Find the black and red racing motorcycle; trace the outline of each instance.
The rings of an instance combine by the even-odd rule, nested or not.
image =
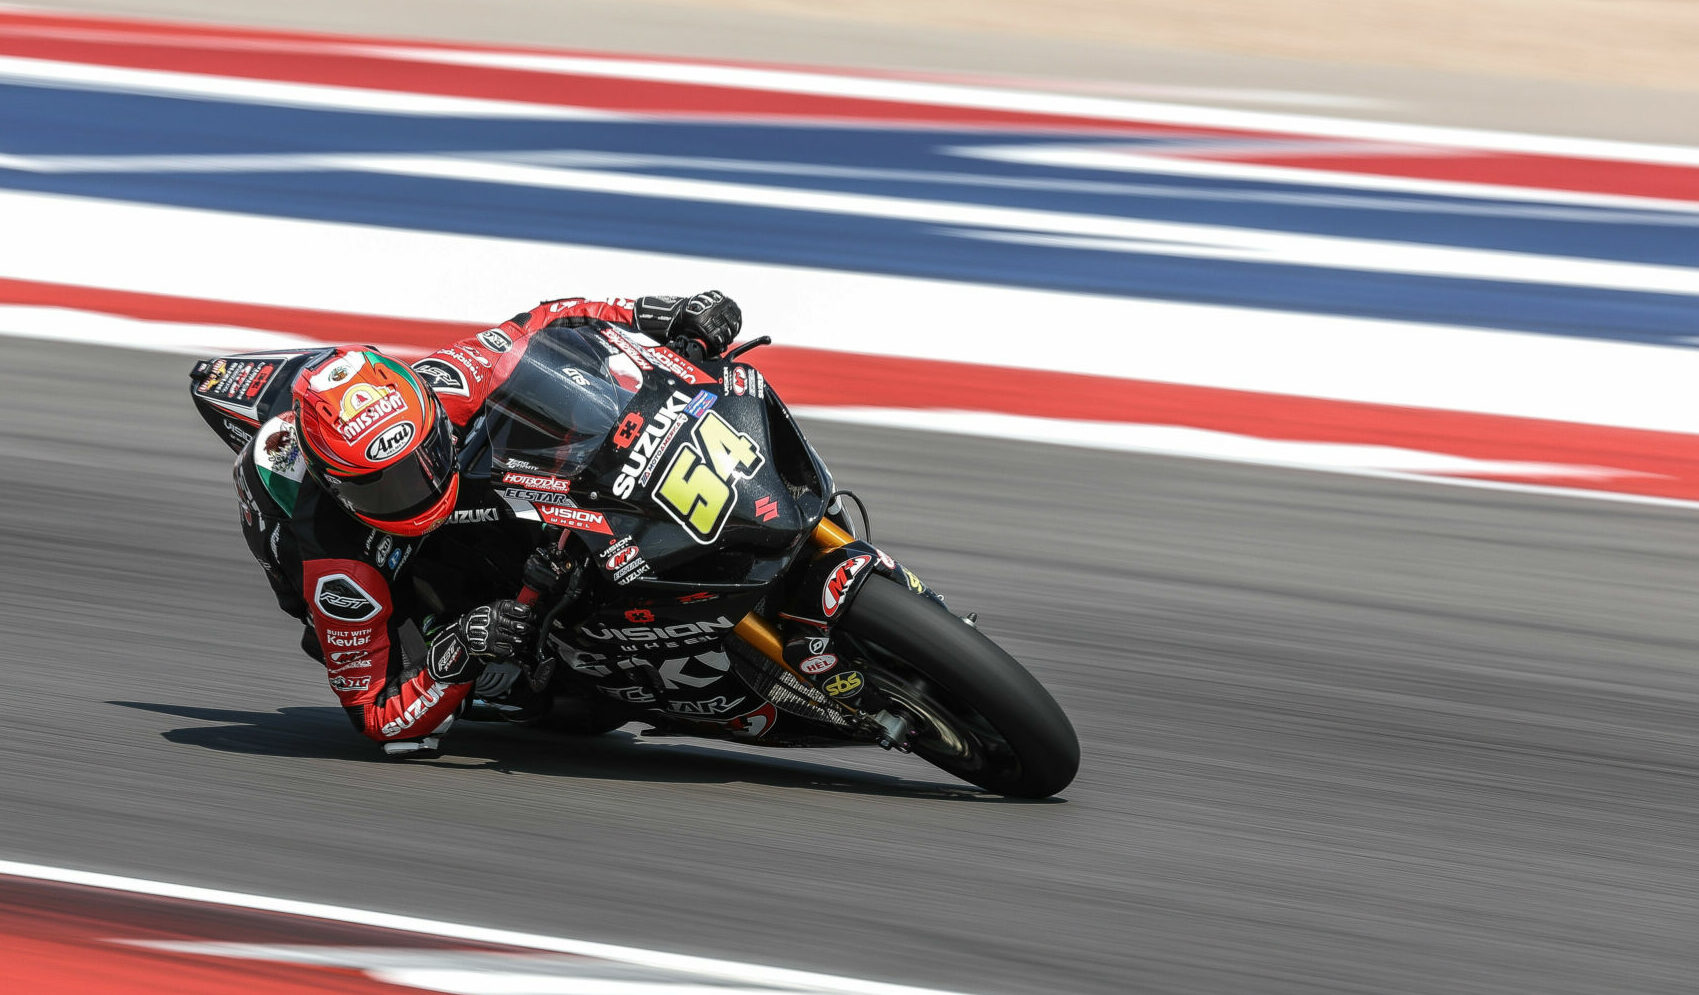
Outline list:
[[[867,744],[910,753],[989,791],[1019,797],[1053,796],[1073,780],[1080,760],[1077,736],[1062,709],[1030,673],[893,556],[855,534],[851,505],[763,373],[738,359],[765,336],[715,359],[690,360],[683,351],[633,338],[622,326],[593,322],[537,332],[461,447],[462,498],[455,521],[534,523],[538,540],[554,549],[567,577],[537,603],[543,620],[529,685],[553,705],[543,724],[570,732],[601,733],[637,720],[656,733],[704,736],[772,746]],[[235,412],[202,405],[202,413],[233,447],[244,441],[219,425]],[[310,355],[268,354],[285,375]]]

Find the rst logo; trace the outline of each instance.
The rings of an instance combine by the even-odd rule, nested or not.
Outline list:
[[[872,562],[872,556],[863,554],[851,558],[838,566],[827,579],[822,590],[821,608],[825,617],[831,618],[840,610],[854,578]]]
[[[375,463],[383,463],[399,455],[413,438],[416,432],[416,427],[412,421],[405,421],[385,430],[368,445],[366,452],[367,459]]]
[[[438,358],[426,358],[414,364],[412,368],[423,377],[435,392],[459,396],[469,396],[470,391],[466,376],[462,371],[450,363]]]
[[[651,461],[659,456],[662,440],[682,417],[691,398],[675,390],[663,407],[654,414],[635,442],[613,485],[614,492],[619,497],[629,499],[635,491],[639,479]]]
[[[378,615],[382,608],[377,600],[362,588],[355,580],[345,573],[336,573],[319,578],[315,587],[313,601],[318,610],[327,617],[345,622],[364,622]]]

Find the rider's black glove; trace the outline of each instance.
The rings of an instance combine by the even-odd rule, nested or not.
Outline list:
[[[426,669],[437,681],[450,684],[475,681],[485,666],[494,663],[512,663],[529,644],[534,632],[533,609],[514,600],[504,600],[472,609],[432,640],[427,654]]]
[[[649,296],[638,299],[633,309],[639,331],[663,343],[676,338],[684,338],[700,342],[707,356],[718,356],[731,344],[741,330],[742,314],[736,302],[717,290],[709,290],[685,299],[667,296]]]

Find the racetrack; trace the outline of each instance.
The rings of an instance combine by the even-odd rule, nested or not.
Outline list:
[[[1086,751],[1080,779],[1055,803],[1004,803],[952,782],[916,760],[868,751],[760,752],[619,734],[582,744],[481,724],[455,731],[455,756],[433,764],[385,766],[348,727],[238,539],[225,452],[186,403],[186,358],[0,338],[0,599],[12,704],[0,726],[0,856],[963,990],[990,992],[1569,992],[1686,990],[1695,971],[1699,684],[1690,607],[1699,537],[1690,511],[818,424],[813,436],[839,477],[869,500],[875,534],[1032,667],[1072,715]]]
[[[185,390],[189,357],[0,336],[0,657],[13,689],[0,722],[0,857],[962,991],[1005,993],[1235,992],[1520,993],[1691,991],[1699,929],[1699,670],[1691,608],[1699,541],[1692,510],[820,423],[809,428],[836,474],[870,503],[875,536],[1033,669],[1072,715],[1085,747],[1080,779],[1057,801],[1021,804],[987,796],[912,759],[869,750],[775,752],[621,733],[573,742],[500,726],[462,725],[439,763],[388,766],[353,732],[239,540],[226,451],[192,412]],[[466,4],[301,1],[288,7],[199,0],[65,0],[53,6],[365,32],[775,61],[1084,79],[1135,99],[1653,142],[1699,141],[1690,93],[1290,61],[947,34],[604,0]],[[240,323],[204,300],[384,314],[400,296],[510,277],[500,308],[550,293],[692,290],[696,264],[607,252],[604,270],[549,262],[547,281],[494,264],[373,267],[356,296],[316,274],[344,265],[318,248],[355,237],[352,225],[297,244],[252,214],[249,241],[183,211],[176,227],[138,222],[142,205],[243,191],[235,211],[271,211],[274,187],[327,201],[345,175],[93,173],[12,175],[3,204],[58,183],[105,220],[40,222],[0,277],[193,298],[191,313],[120,325],[121,334],[206,334],[163,322]],[[139,95],[42,86],[0,152],[46,156],[193,152]],[[1505,340],[1549,349],[1551,325],[1687,339],[1692,303],[1621,298],[1597,288]],[[1630,227],[1568,241],[1622,252],[1626,261],[1692,265],[1692,243]],[[190,117],[181,132],[221,154],[278,114],[275,107],[234,105],[227,117]],[[230,264],[203,288],[156,283],[131,246],[156,246],[165,276],[216,255]],[[1604,366],[1555,390],[1608,408],[1609,392],[1657,394]],[[1435,348],[1438,388],[1452,391],[1488,353]],[[1521,229],[1440,218],[1435,230],[1493,241]],[[1495,392],[1543,381],[1507,349]],[[416,197],[492,224],[503,202],[443,199]],[[1410,357],[1364,335],[1365,368],[1401,367]],[[1125,349],[1144,372],[1187,336]],[[1454,282],[1406,298],[1436,310],[1470,291]],[[1120,278],[1168,272],[1130,255],[1102,267]],[[1206,280],[1245,294],[1267,285],[1208,271]],[[923,263],[969,253],[955,246],[910,253]],[[855,244],[831,218],[818,245]],[[1559,252],[1539,231],[1509,247]],[[694,230],[680,201],[666,239]],[[275,246],[284,264],[258,265],[255,242]],[[54,312],[11,307],[4,327]],[[579,224],[595,220],[594,201],[572,200]],[[97,124],[86,150],[68,120]],[[32,257],[83,264],[68,276]],[[91,292],[63,302],[101,312]],[[1520,316],[1535,294],[1502,305]]]

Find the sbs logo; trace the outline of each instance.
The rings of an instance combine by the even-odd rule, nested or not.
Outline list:
[[[391,459],[400,454],[405,447],[413,438],[416,432],[416,427],[413,422],[407,420],[384,431],[369,444],[366,451],[367,459],[378,464]]]
[[[859,672],[851,671],[836,675],[824,683],[823,688],[826,692],[834,697],[843,697],[854,693],[860,690],[864,684],[862,676]]]

